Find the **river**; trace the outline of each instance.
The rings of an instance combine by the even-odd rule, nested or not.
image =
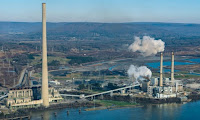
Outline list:
[[[32,120],[41,120],[41,115],[45,116],[44,117],[43,120],[187,120],[191,119],[198,120],[200,119],[200,101],[196,101],[198,102],[192,102],[185,104],[170,104],[150,105],[145,105],[144,107],[130,108],[124,108],[113,110],[108,110],[86,111],[82,111],[79,115],[79,113],[78,109],[67,109],[52,110],[40,112],[36,112],[32,113]],[[66,110],[70,110],[70,114],[68,116]],[[57,116],[54,115],[54,112],[56,112]]]

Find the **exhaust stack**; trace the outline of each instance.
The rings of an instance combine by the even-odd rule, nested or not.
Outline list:
[[[171,81],[173,84],[174,80],[174,53],[172,51],[171,62]]]
[[[42,94],[43,106],[48,107],[49,105],[49,101],[48,86],[48,73],[47,58],[47,47],[46,32],[46,3],[42,3]]]
[[[159,86],[162,87],[163,85],[163,74],[162,76],[163,72],[163,53],[161,53],[160,56],[160,73]]]

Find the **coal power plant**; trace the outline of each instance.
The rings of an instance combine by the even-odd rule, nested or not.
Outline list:
[[[14,116],[18,119],[24,119],[21,117],[16,117],[21,115],[21,113],[28,114],[36,113],[40,115],[38,118],[50,120],[41,111],[50,112],[49,116],[53,116],[53,119],[60,119],[58,114],[63,114],[65,119],[71,119],[70,116],[83,115],[88,111],[99,110],[106,109],[102,111],[105,112],[123,107],[133,107],[140,111],[138,107],[145,106],[141,109],[146,109],[146,104],[181,103],[189,102],[196,99],[200,99],[200,81],[194,78],[199,71],[196,59],[194,60],[197,56],[181,55],[184,53],[179,48],[175,50],[173,45],[166,44],[168,37],[164,38],[154,35],[156,32],[152,31],[153,35],[149,34],[144,34],[141,28],[135,32],[131,31],[132,36],[128,34],[129,32],[125,30],[123,32],[127,35],[119,35],[120,40],[118,43],[116,38],[112,38],[114,34],[111,34],[105,30],[109,28],[111,32],[121,33],[121,30],[114,30],[121,27],[122,23],[112,23],[115,29],[110,29],[109,23],[67,23],[63,22],[59,23],[49,22],[48,9],[46,11],[46,3],[42,3],[41,10],[42,20],[36,23],[32,26],[41,28],[37,32],[25,33],[21,34],[17,33],[9,35],[9,39],[14,36],[17,39],[12,41],[11,47],[8,43],[0,43],[0,48],[3,44],[0,57],[3,58],[2,63],[0,76],[5,76],[1,78],[4,84],[0,83],[1,90],[0,101],[0,115],[9,114]],[[6,86],[6,79],[10,79],[14,84]],[[130,29],[143,25],[145,23],[137,23],[137,25],[129,28]],[[24,35],[23,40],[16,41]],[[11,119],[12,116],[9,118],[5,115],[4,119]],[[59,109],[59,112],[51,112],[57,109]],[[131,26],[127,22],[126,26]],[[0,34],[0,38],[5,35]],[[1,111],[7,111],[1,114]],[[49,9],[53,6],[49,5]],[[11,25],[15,25],[14,21]],[[88,26],[83,28],[86,24]],[[151,30],[147,27],[148,31]]]
[[[164,98],[177,97],[178,95],[182,95],[184,93],[183,89],[183,85],[180,80],[175,80],[174,77],[174,54],[172,51],[171,58],[171,78],[164,78],[163,75],[163,53],[160,54],[160,77],[158,78],[151,78],[151,80],[147,82],[143,81],[141,86],[143,91],[147,93],[149,97],[160,98]]]
[[[146,66],[142,66],[130,65],[128,71],[120,69],[113,71],[112,69],[119,66],[117,65],[113,66],[108,69],[101,69],[102,73],[106,76],[114,76],[114,80],[110,78],[105,78],[100,76],[101,72],[95,70],[97,65],[87,65],[92,67],[88,70],[85,70],[85,68],[78,68],[78,73],[73,67],[71,71],[63,72],[63,78],[71,78],[64,81],[65,82],[56,80],[49,81],[48,69],[47,50],[48,50],[47,45],[46,4],[42,2],[42,53],[41,58],[42,63],[41,72],[42,79],[34,80],[30,80],[28,69],[23,70],[24,75],[22,78],[22,83],[11,89],[8,92],[4,97],[7,97],[6,102],[6,106],[11,109],[26,108],[41,107],[47,108],[53,104],[59,103],[73,99],[69,102],[77,102],[77,98],[81,101],[86,101],[93,100],[100,97],[102,100],[106,96],[122,95],[120,96],[123,97],[127,95],[133,97],[140,97],[156,99],[160,99],[182,97],[186,94],[183,90],[183,85],[181,81],[174,78],[174,52],[171,53],[171,73],[170,78],[164,77],[163,66],[163,55],[165,44],[161,39],[157,40],[148,36],[144,36],[141,40],[139,37],[135,37],[134,43],[130,45],[128,49],[134,52],[139,51],[143,57],[155,55],[160,52],[160,68],[159,77],[152,77],[152,71]],[[74,76],[80,75],[82,71],[83,76],[85,72],[88,77],[93,73],[92,77],[90,79],[82,78],[75,80]],[[92,91],[92,89],[96,89],[98,91],[105,91],[103,92],[97,93],[93,91],[93,93],[89,93],[81,91],[83,89],[88,89],[85,91]],[[108,65],[116,62],[113,61],[111,62],[105,62],[106,66],[110,66]],[[118,76],[125,78],[125,80],[119,80]],[[23,86],[22,84],[23,82],[27,83]],[[105,64],[103,62],[97,64]],[[70,59],[76,58],[75,56]],[[80,83],[77,86],[76,83]],[[85,57],[81,57],[79,59],[83,58]],[[25,80],[24,78],[29,78]],[[95,81],[95,83],[92,82]]]
[[[48,75],[47,55],[47,51],[46,28],[46,4],[44,3],[42,3],[42,83],[35,86],[36,85],[31,85],[27,87],[19,87],[10,89],[7,96],[8,98],[6,102],[7,107],[14,109],[23,108],[28,108],[44,106],[45,107],[49,107],[49,102],[58,102],[62,100],[63,99],[60,95],[58,91],[52,87],[49,88]]]

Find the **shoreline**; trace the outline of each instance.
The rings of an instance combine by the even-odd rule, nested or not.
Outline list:
[[[93,101],[81,102],[76,101],[72,103],[64,103],[66,102],[58,103],[54,103],[50,105],[51,106],[47,108],[40,106],[42,107],[34,108],[25,108],[19,109],[15,111],[12,111],[8,114],[2,114],[0,115],[0,119],[8,118],[19,117],[30,115],[34,112],[37,111],[42,111],[47,110],[51,111],[52,110],[56,110],[70,108],[70,109],[75,108],[82,108],[86,107],[87,108],[83,110],[86,111],[103,110],[107,109],[110,110],[122,109],[125,108],[130,108],[143,107],[146,105],[171,104],[182,104],[186,103],[195,102],[200,100],[200,94],[192,94],[188,96],[188,99],[191,99],[191,101],[185,102],[178,102],[175,100],[174,102],[173,100],[169,102],[165,102],[161,100],[163,102],[153,102],[149,101],[149,102],[143,99],[139,102],[137,100],[137,103],[138,104],[130,102],[133,100],[127,98],[127,96],[123,98],[126,98],[126,99],[116,99],[120,96],[116,96],[111,99],[98,100],[101,101],[108,101],[112,103],[112,102],[117,103],[123,102],[127,103],[123,105],[118,104],[108,105],[103,104],[97,101],[96,103],[95,101],[95,106],[94,108],[94,103]]]
[[[73,102],[75,103],[62,103],[52,104],[47,108],[43,107],[43,106],[35,108],[24,108],[18,109],[14,111],[10,111],[10,113],[8,114],[2,114],[0,115],[0,119],[5,119],[5,118],[7,119],[26,116],[31,116],[32,113],[37,111],[38,112],[48,110],[48,111],[55,110],[70,108],[76,108],[91,107],[94,105],[92,102],[81,102],[83,103],[77,102]],[[97,107],[102,106],[100,104],[97,103],[95,104]]]
[[[109,107],[103,106],[92,108],[87,108],[83,110],[88,111],[92,111],[103,110],[108,109],[109,111],[114,110],[127,108],[131,108],[144,107],[143,105],[128,105],[126,106],[113,106]]]

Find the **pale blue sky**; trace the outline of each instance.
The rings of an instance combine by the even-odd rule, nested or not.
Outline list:
[[[200,0],[0,0],[0,21],[15,21],[36,22],[41,21],[41,3],[46,2],[47,6],[47,21],[52,22],[165,22],[196,23],[200,23]]]

